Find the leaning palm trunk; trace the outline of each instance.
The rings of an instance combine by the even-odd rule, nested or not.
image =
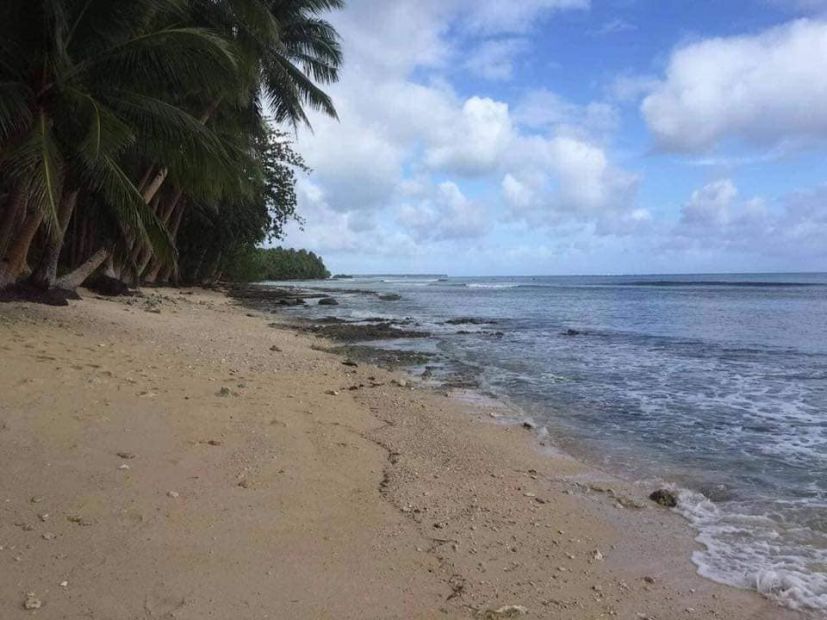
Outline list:
[[[26,193],[19,184],[11,193],[5,206],[2,219],[0,222],[0,260],[4,256],[17,224],[19,217],[25,206],[26,200]]]
[[[177,206],[184,192],[179,189],[172,198],[158,214],[164,226],[167,227],[173,212]],[[140,260],[136,259],[136,263],[138,266],[138,277],[139,279],[146,274],[149,266],[154,257],[154,253],[151,246],[146,244],[144,253]]]
[[[168,280],[173,271],[171,265],[166,265],[156,257],[152,259],[150,270],[145,279],[146,283],[164,282]],[[179,197],[170,213],[169,219],[173,222],[168,228],[171,238],[174,244],[178,232],[186,205],[186,201],[181,201]]]
[[[7,253],[4,261],[0,265],[0,290],[15,283],[26,268],[26,261],[32,241],[44,218],[44,214],[39,211],[28,215],[16,238]]]
[[[75,270],[56,280],[55,287],[60,289],[73,291],[84,283],[88,277],[92,275],[111,255],[111,250],[107,248],[101,248]]]
[[[46,289],[50,288],[54,285],[57,278],[57,270],[66,232],[77,202],[79,192],[75,190],[66,192],[65,193],[59,207],[58,214],[59,228],[48,241],[45,253],[31,278],[31,282],[36,286]]]
[[[141,184],[141,190],[144,201],[148,204],[152,201],[167,179],[169,172],[167,168],[161,168],[148,183],[145,177]],[[204,126],[214,114],[221,102],[221,98],[215,98],[198,120]]]

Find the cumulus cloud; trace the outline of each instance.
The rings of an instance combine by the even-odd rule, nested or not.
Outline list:
[[[660,147],[677,151],[698,151],[708,149],[727,139],[733,138],[752,143],[775,145],[785,141],[824,141],[827,137],[827,73],[823,69],[827,64],[827,22],[803,19],[753,35],[703,40],[677,49],[671,56],[665,77],[644,100],[641,110]]]
[[[701,249],[724,250],[781,257],[827,257],[827,248],[823,241],[827,232],[827,185],[787,195],[772,206],[759,197],[742,199],[732,179],[718,179],[693,192],[688,202],[682,207],[680,219],[669,237],[668,246],[672,249]]]
[[[633,210],[639,178],[612,164],[601,146],[579,138],[562,135],[550,139],[524,138],[517,152],[522,154],[532,163],[513,170],[504,176],[501,185],[502,195],[513,217],[539,223],[557,223],[564,220],[598,221],[608,217],[617,218],[619,214]]]
[[[345,266],[352,256],[366,257],[364,264],[381,264],[379,260],[410,257],[411,265],[420,257],[451,248],[458,252],[471,247],[509,212],[511,220],[539,224],[541,230],[601,222],[601,234],[624,234],[633,227],[637,178],[612,162],[607,136],[617,128],[617,110],[605,102],[575,104],[544,90],[531,93],[514,109],[496,97],[458,95],[449,82],[459,57],[488,79],[507,79],[534,22],[557,11],[587,9],[586,0],[524,0],[517,4],[495,0],[398,0],[380,3],[364,0],[351,0],[346,10],[333,17],[345,43],[346,61],[340,82],[330,87],[341,122],[313,114],[314,132],[300,131],[297,145],[314,172],[310,179],[302,179],[299,188],[300,211],[307,221],[303,230],[291,225],[287,241],[318,251]],[[485,203],[470,198],[469,185],[476,195],[486,195]]]
[[[406,204],[401,207],[398,214],[398,222],[406,229],[412,231],[417,240],[443,240],[481,237],[488,229],[489,219],[483,208],[466,197],[454,182],[442,182],[436,189],[431,196],[425,197],[415,204]]]
[[[511,144],[512,136],[512,124],[507,104],[487,98],[471,97],[463,104],[461,113],[448,124],[440,127],[437,135],[433,137],[432,145],[425,154],[425,161],[429,168],[469,175],[488,173],[496,167],[501,156]]]

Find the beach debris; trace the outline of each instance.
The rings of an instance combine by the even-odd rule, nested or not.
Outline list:
[[[231,390],[225,386],[224,385],[216,394],[216,396],[222,397],[226,397],[231,395]]]
[[[31,497],[30,502],[34,504],[42,502],[45,498],[42,496],[35,496]]]
[[[335,390],[327,390],[326,389],[325,394],[333,396],[335,396],[339,394],[339,392]]]
[[[40,513],[39,515],[38,513],[38,518],[43,522],[47,521],[49,519],[50,515],[49,513]]]
[[[643,579],[646,583],[650,584],[654,584],[655,582],[655,578],[647,575],[648,576],[644,576]]]
[[[326,297],[319,299],[318,304],[319,305],[330,306],[334,306],[339,305],[339,303],[335,298],[331,297]]]
[[[35,593],[31,592],[27,593],[22,605],[25,610],[33,610],[40,609],[43,605],[42,601],[37,597]]]
[[[68,587],[69,583],[67,580],[64,580],[59,583],[59,586],[64,588],[67,587]]]
[[[513,618],[525,615],[528,613],[528,609],[521,605],[508,605],[493,609],[487,609],[476,615],[483,620],[497,620],[503,618]]]
[[[131,452],[125,451],[121,451],[116,453],[118,457],[126,460],[130,460],[136,458],[136,454]]]
[[[119,471],[120,470],[129,470],[130,468],[131,467],[127,464],[124,463],[118,466]]]
[[[522,423],[523,428],[525,428],[529,430],[534,430],[538,427],[537,426],[534,422],[530,420],[527,420]]]
[[[251,485],[248,479],[244,478],[237,483],[237,486],[246,489],[250,488]]]
[[[171,498],[177,498],[181,495],[179,493],[173,490],[171,490],[167,492],[167,496]]]
[[[348,358],[343,361],[342,360],[342,365],[352,367],[358,367],[358,363]]]
[[[270,351],[277,352],[282,352],[282,351],[278,346],[274,345],[273,344],[270,348]]]
[[[604,560],[604,556],[602,552],[598,549],[595,549],[592,553],[592,558],[596,561],[600,561]]]
[[[224,443],[223,442],[219,440],[212,439],[205,442],[209,445],[212,446],[220,446]]]
[[[673,508],[678,505],[678,499],[675,493],[666,489],[658,489],[649,495],[649,499],[658,504],[664,507]]]
[[[56,534],[50,532],[46,532],[42,534],[42,538],[45,540],[49,541],[53,540],[57,537]]]
[[[404,388],[408,386],[408,382],[406,380],[402,379],[392,379],[391,384]]]

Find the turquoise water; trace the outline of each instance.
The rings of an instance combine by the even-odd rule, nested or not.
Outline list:
[[[701,573],[720,582],[761,591],[789,606],[827,611],[827,274],[716,275],[597,277],[465,278],[375,276],[323,283],[324,287],[400,293],[401,301],[383,302],[368,294],[337,293],[341,306],[296,309],[305,316],[410,318],[435,335],[426,341],[394,342],[389,345],[438,351],[436,365],[447,371],[458,367],[477,376],[483,389],[520,407],[537,422],[547,427],[556,444],[600,465],[638,479],[670,483],[683,490],[679,509],[697,529],[703,548],[693,558]],[[490,325],[445,325],[446,320],[468,316],[497,322]]]

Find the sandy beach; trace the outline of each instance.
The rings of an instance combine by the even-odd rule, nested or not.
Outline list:
[[[217,291],[156,289],[134,298],[103,299],[88,293],[65,309],[18,303],[0,304],[0,595],[0,618],[200,619],[363,618],[481,618],[776,619],[801,617],[754,593],[725,587],[699,577],[690,562],[694,535],[680,516],[646,499],[646,491],[542,447],[532,430],[502,423],[495,404],[473,403],[410,384],[410,378],[366,365],[345,365],[322,338],[297,333],[276,316],[246,309]]]

